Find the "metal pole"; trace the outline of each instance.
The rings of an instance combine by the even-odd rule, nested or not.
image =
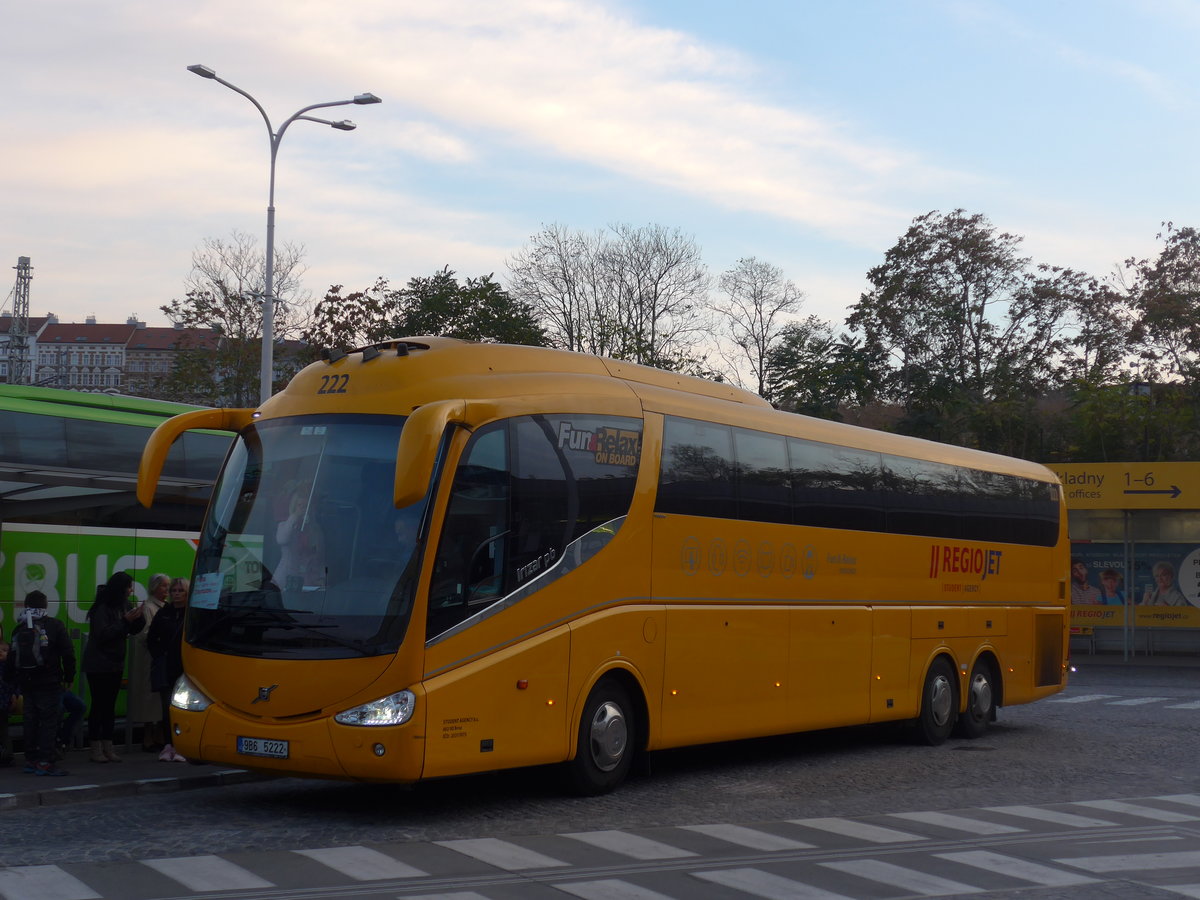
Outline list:
[[[188,70],[204,78],[213,80],[247,98],[260,113],[267,127],[270,144],[270,166],[265,259],[265,282],[262,300],[262,342],[260,368],[260,404],[265,403],[273,393],[274,241],[275,221],[274,191],[277,153],[285,131],[292,122],[300,119],[320,123],[342,131],[354,130],[356,126],[348,120],[336,121],[306,115],[310,110],[346,105],[367,105],[381,102],[380,98],[369,92],[357,95],[353,99],[314,104],[303,107],[285,121],[278,132],[274,131],[265,109],[252,95],[217,75],[211,68],[198,64],[187,66]]]
[[[260,405],[266,402],[273,394],[273,373],[274,253],[275,210],[274,201],[275,167],[279,138],[273,135],[271,151],[269,200],[267,218],[265,272],[265,288],[262,300],[262,339],[260,373]]]

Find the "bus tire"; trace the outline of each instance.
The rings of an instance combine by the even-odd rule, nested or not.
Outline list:
[[[920,712],[916,723],[919,742],[931,746],[941,745],[948,738],[954,728],[958,706],[957,697],[957,682],[955,670],[944,657],[933,660],[926,676],[922,692]]]
[[[631,766],[635,743],[636,718],[628,693],[614,678],[601,679],[590,693],[581,716],[575,756],[568,764],[568,782],[574,793],[584,796],[598,795],[611,791],[624,781]]]
[[[974,664],[966,690],[966,706],[964,712],[959,716],[955,733],[964,738],[973,739],[984,735],[995,716],[996,702],[996,688],[991,665],[986,661],[981,659]]]

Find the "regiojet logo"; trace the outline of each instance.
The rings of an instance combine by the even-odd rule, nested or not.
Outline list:
[[[978,575],[981,581],[992,575],[1000,575],[1002,550],[935,544],[931,549],[929,578],[936,578],[942,575],[957,574]]]

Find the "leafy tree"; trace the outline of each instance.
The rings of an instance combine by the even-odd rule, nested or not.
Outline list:
[[[859,299],[847,321],[853,332],[861,332],[868,355],[885,361],[883,396],[904,406],[902,430],[936,439],[1018,453],[1028,446],[1029,436],[1022,427],[1034,398],[1055,380],[1057,362],[1064,343],[1064,299],[1055,286],[1055,272],[1032,273],[1029,260],[1019,254],[1020,237],[997,231],[984,216],[957,209],[946,215],[934,211],[919,217],[868,276],[873,288]]]
[[[371,288],[342,296],[343,285],[333,285],[315,306],[311,319],[301,338],[315,353],[324,348],[347,348],[365,346],[392,337],[401,336],[402,332],[394,332],[392,323],[400,313],[399,294],[389,289],[388,281],[381,276]]]
[[[845,334],[835,335],[831,324],[810,316],[802,321],[789,324],[781,330],[778,342],[768,351],[767,368],[769,379],[766,386],[767,394],[779,408],[807,415],[841,421],[847,407],[861,407],[875,400],[879,389],[879,360],[873,362],[860,341]]]
[[[1167,221],[1158,237],[1163,246],[1158,258],[1137,260],[1130,258],[1126,263],[1134,273],[1133,299],[1139,315],[1134,334],[1147,350],[1147,362],[1163,377],[1181,377],[1200,391],[1200,232],[1191,227],[1178,227]]]
[[[404,289],[392,290],[385,279],[380,278],[370,290],[341,296],[341,286],[333,286],[315,309],[311,326],[305,333],[305,341],[316,347],[353,347],[397,337],[425,335],[452,337],[472,341],[544,346],[544,333],[530,306],[514,299],[489,275],[467,279],[462,284],[448,266],[431,276],[412,278]]]
[[[748,366],[752,381],[751,389],[768,400],[775,400],[769,388],[770,376],[769,363],[772,350],[780,340],[785,317],[799,310],[803,295],[790,280],[785,280],[782,269],[755,257],[739,259],[735,266],[721,275],[719,284],[727,299],[719,308],[734,344],[740,352],[738,363],[743,362]],[[735,362],[735,371],[741,367]]]
[[[399,314],[395,322],[398,333],[416,335],[439,335],[474,341],[545,346],[545,335],[529,305],[510,296],[490,275],[468,279],[460,285],[453,271],[446,267],[432,277],[413,277],[401,294]]]

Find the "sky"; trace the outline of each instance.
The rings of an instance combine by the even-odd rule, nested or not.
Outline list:
[[[802,311],[840,325],[867,285],[866,275],[919,214],[961,208],[1022,239],[1031,260],[1106,276],[1128,257],[1154,257],[1163,221],[1200,226],[1200,0],[507,0],[361,0],[345,5],[310,0],[104,0],[44,0],[7,6],[0,36],[0,299],[9,308],[18,256],[31,257],[30,314],[169,324],[159,307],[183,295],[193,253],[206,241],[245,232],[265,244],[270,145],[266,123],[246,98],[185,68],[200,63],[258,99],[276,129],[301,107],[372,92],[384,102],[312,112],[359,126],[351,133],[297,120],[283,133],[276,168],[276,241],[304,247],[304,289],[315,301],[334,283],[362,291],[384,276],[395,286],[448,266],[464,277],[490,273],[506,284],[508,260],[550,223],[589,233],[615,223],[676,227],[697,242],[714,279],[745,256],[775,264],[806,295]]]

